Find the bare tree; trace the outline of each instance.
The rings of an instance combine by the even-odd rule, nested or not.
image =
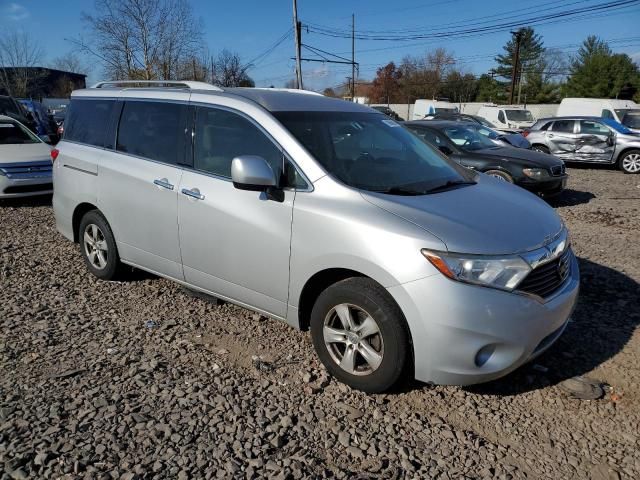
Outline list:
[[[224,49],[216,58],[212,60],[212,71],[213,75],[212,83],[224,87],[234,87],[243,86],[248,87],[256,85],[246,72],[251,65],[243,65],[239,55],[228,50]]]
[[[52,68],[68,72],[86,74],[91,70],[85,63],[75,52],[69,52],[61,56],[55,58],[51,63],[51,68]]]
[[[43,51],[39,43],[24,32],[13,31],[0,35],[0,84],[10,95],[18,97],[26,97],[30,86],[39,81],[42,76],[42,72],[33,67],[41,66],[41,62],[43,57]]]
[[[75,39],[74,43],[83,51],[100,59],[104,65],[107,76],[116,79],[135,79],[146,80],[178,78],[185,64],[198,55],[202,44],[202,24],[194,18],[190,5],[187,0],[95,0],[95,15],[83,14],[83,21],[90,27],[91,35],[89,39]]]

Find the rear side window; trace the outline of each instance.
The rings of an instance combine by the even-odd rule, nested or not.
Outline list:
[[[503,111],[501,110],[500,110],[498,115],[498,119],[501,123],[505,123],[505,115]]]
[[[147,101],[127,101],[124,105],[118,128],[116,150],[126,153],[165,163],[172,164],[184,163],[185,132],[188,107],[184,104]]]
[[[608,118],[612,119],[614,118],[613,114],[610,110],[606,109],[603,109],[601,115],[604,118]]]
[[[552,129],[554,132],[569,133],[573,133],[574,129],[574,121],[572,120],[558,120],[553,123]]]
[[[233,158],[242,155],[255,155],[263,157],[270,165],[277,177],[282,173],[283,155],[279,148],[254,124],[245,118],[235,113],[221,109],[201,107],[197,109],[194,150],[194,168],[202,171],[229,178],[231,177],[231,165]]]
[[[115,102],[111,100],[81,99],[75,99],[71,101],[64,127],[64,139],[76,142],[102,147],[104,146],[105,139]]]
[[[552,123],[552,121],[542,121],[537,123],[530,129],[533,130],[537,130],[544,131],[548,130]]]

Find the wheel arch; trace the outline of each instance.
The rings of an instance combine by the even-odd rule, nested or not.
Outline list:
[[[74,210],[72,217],[72,225],[74,240],[77,244],[79,241],[79,231],[80,223],[84,215],[90,211],[95,210],[99,210],[96,206],[88,202],[84,202],[77,205]]]
[[[628,153],[632,151],[636,151],[640,153],[640,147],[631,146],[623,149],[618,155],[615,163],[617,163]]]

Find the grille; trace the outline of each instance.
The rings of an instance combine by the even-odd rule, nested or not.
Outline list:
[[[562,256],[550,262],[540,266],[531,271],[518,287],[518,290],[536,295],[545,298],[557,291],[568,277],[571,269],[571,251],[567,250]]]
[[[564,174],[565,172],[565,166],[563,165],[559,166],[555,166],[551,167],[551,172],[553,176],[560,176]]]
[[[8,164],[0,165],[0,171],[9,178],[15,178],[23,179],[34,178],[51,177],[52,173],[52,165],[50,161],[45,161],[43,162],[21,163]]]

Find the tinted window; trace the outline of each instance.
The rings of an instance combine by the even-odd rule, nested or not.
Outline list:
[[[610,110],[606,109],[603,109],[601,115],[604,118],[609,118],[613,119],[614,118],[613,114]]]
[[[574,127],[574,121],[572,120],[558,120],[553,123],[552,130],[556,132],[567,133],[573,133]]]
[[[119,124],[116,149],[122,152],[170,164],[183,163],[186,119],[188,109],[186,105],[175,103],[128,101],[124,105]]]
[[[197,109],[194,150],[194,168],[199,170],[229,178],[231,174],[231,163],[234,158],[241,155],[255,155],[263,157],[271,166],[277,177],[282,173],[283,156],[280,150],[258,127],[245,118],[235,113],[219,109],[201,107]]]
[[[581,133],[585,134],[602,135],[609,135],[610,131],[606,126],[598,122],[585,120],[580,120],[580,129]]]
[[[8,97],[0,97],[0,114],[5,114],[22,115],[22,111],[21,113],[12,99]]]
[[[434,188],[441,187],[451,182],[469,181],[469,174],[465,169],[454,164],[395,122],[378,113],[334,112],[296,112],[274,112],[275,116],[327,171],[347,185],[362,189],[392,194],[423,194]]]
[[[505,116],[503,111],[501,110],[498,115],[498,120],[503,123],[505,123]]]
[[[40,143],[40,140],[32,134],[29,130],[14,122],[6,122],[0,121],[0,145],[17,144],[25,144]]]
[[[449,147],[449,142],[446,140],[444,135],[439,133],[434,130],[425,128],[416,127],[412,125],[406,125],[409,129],[421,138],[430,144],[436,147],[445,146]]]
[[[74,99],[71,102],[67,119],[64,126],[64,139],[87,144],[103,147],[105,138],[112,112],[115,102],[111,100],[96,100]]]

